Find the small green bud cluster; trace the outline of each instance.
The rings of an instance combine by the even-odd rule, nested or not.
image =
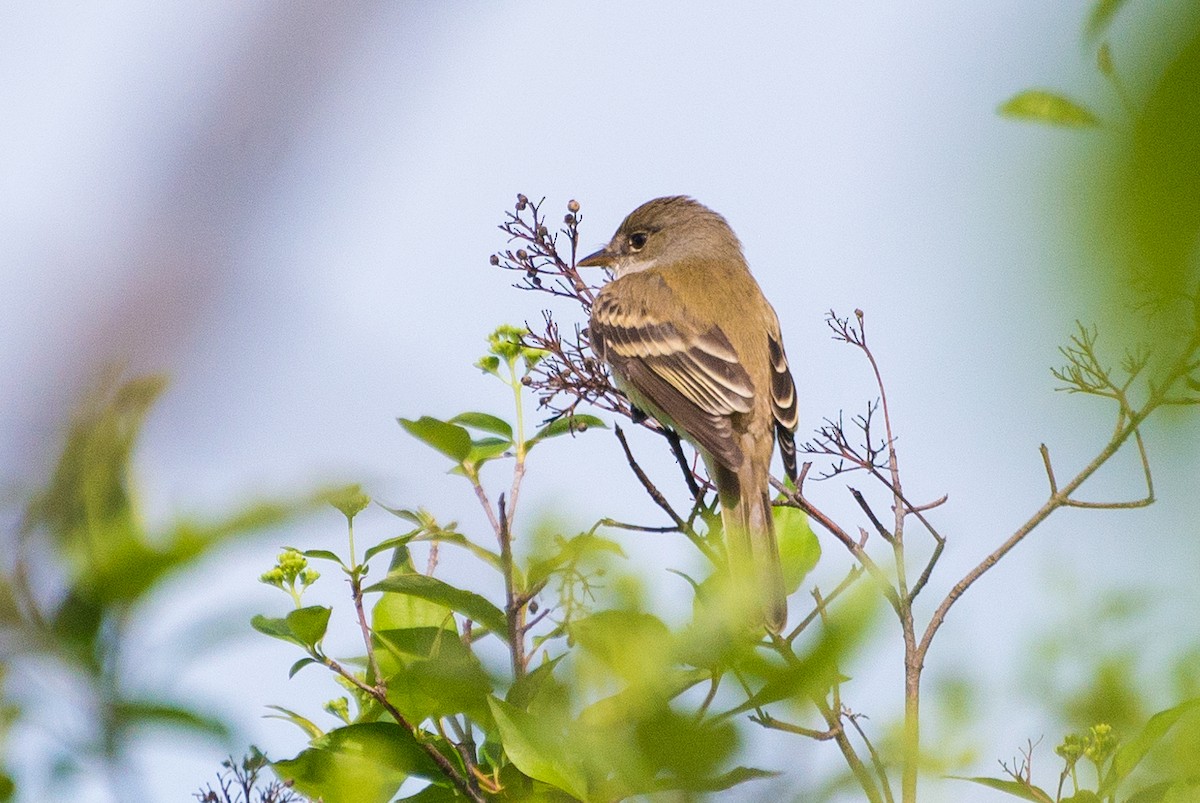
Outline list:
[[[299,608],[301,593],[321,576],[315,569],[308,567],[307,560],[300,552],[289,548],[279,554],[275,566],[260,576],[259,581],[290,593]]]
[[[352,519],[370,504],[371,498],[363,492],[360,484],[352,484],[329,492],[327,498],[328,502],[345,515],[348,519]]]
[[[498,366],[498,360],[503,360],[513,367],[519,358],[524,361],[526,370],[530,370],[548,353],[544,350],[531,347],[525,344],[523,339],[530,333],[527,328],[501,324],[488,338],[489,350],[491,358],[485,356],[478,364],[485,370],[493,372]]]
[[[1086,758],[1099,769],[1113,754],[1119,743],[1119,739],[1109,724],[1101,723],[1091,727],[1088,733],[1080,734],[1068,734],[1055,750],[1056,754],[1065,760],[1069,771],[1082,758]]]
[[[325,703],[324,708],[327,712],[337,717],[348,724],[352,723],[351,722],[349,711],[349,702],[347,698],[343,696],[329,701]]]
[[[1088,739],[1088,744],[1084,751],[1086,757],[1098,766],[1104,763],[1116,750],[1119,740],[1117,736],[1113,731],[1111,725],[1102,723],[1092,726]]]

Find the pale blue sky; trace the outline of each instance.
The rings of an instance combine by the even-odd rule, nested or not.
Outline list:
[[[174,382],[149,424],[139,464],[153,515],[218,509],[254,493],[281,492],[328,478],[359,479],[386,502],[424,506],[473,528],[480,520],[463,488],[394,425],[395,416],[450,415],[470,407],[505,413],[504,393],[470,367],[497,322],[538,321],[544,299],[510,290],[486,258],[505,243],[495,227],[517,192],[546,197],[554,219],[570,197],[582,201],[584,247],[603,242],[631,208],[655,195],[689,193],[727,216],[780,317],[799,386],[802,430],[872,396],[865,367],[826,337],[824,311],[862,308],[889,382],[914,495],[952,497],[939,519],[954,540],[933,585],[949,586],[1044,498],[1037,443],[1049,438],[1064,463],[1089,456],[1109,424],[1077,427],[1088,404],[1053,394],[1048,368],[1080,308],[1062,266],[1079,258],[1056,223],[1065,195],[1045,189],[1082,135],[1015,124],[996,117],[995,106],[1019,89],[1047,84],[1103,98],[1080,32],[1090,2],[879,2],[771,4],[748,8],[704,3],[209,3],[188,5],[51,3],[0,9],[0,258],[6,286],[0,309],[0,476],[32,483],[72,396],[100,360],[122,358],[135,370],[168,370]],[[1161,476],[1161,507],[1130,515],[1061,515],[956,607],[931,660],[931,677],[975,663],[987,690],[1017,704],[989,711],[976,772],[1048,729],[1002,670],[1019,664],[1053,597],[1043,590],[1052,565],[1119,584],[1146,582],[1164,567],[1134,554],[1116,564],[1094,558],[1182,525],[1196,505],[1183,479]],[[303,746],[289,725],[259,718],[266,704],[297,705],[335,693],[316,670],[286,682],[289,649],[251,636],[179,672],[146,659],[144,673],[233,714],[245,738],[282,757]],[[150,655],[172,652],[169,623],[221,611],[282,610],[283,598],[256,583],[281,541],[334,548],[342,542],[336,514],[289,534],[227,552],[169,590],[168,613],[143,625]],[[615,441],[600,433],[555,445],[531,471],[522,505],[586,526],[599,515],[653,519],[624,472]],[[153,740],[140,755],[152,800],[181,800],[216,768],[221,748]],[[862,670],[864,709],[886,721],[899,671]],[[832,750],[788,742],[787,764],[831,766]],[[673,553],[628,536],[629,550],[668,563]],[[1139,16],[1136,2],[1114,29],[1114,54]],[[958,800],[962,788],[930,782],[928,800]],[[840,486],[820,487],[831,509],[851,512]],[[388,516],[371,514],[364,530],[393,535]],[[766,750],[761,761],[779,767],[785,755]],[[110,801],[98,787],[79,800]],[[647,462],[671,477],[666,458]]]

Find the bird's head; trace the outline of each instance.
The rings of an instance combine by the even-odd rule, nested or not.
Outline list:
[[[724,218],[693,199],[683,196],[667,196],[646,202],[629,214],[618,228],[607,246],[575,263],[580,267],[600,266],[610,269],[617,277],[654,267],[689,261],[709,261],[734,265],[744,264],[740,243]]]

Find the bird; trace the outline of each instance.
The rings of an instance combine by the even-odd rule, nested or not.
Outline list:
[[[739,240],[724,217],[688,196],[666,196],[643,203],[624,219],[607,245],[577,262],[577,267],[607,267],[612,277],[595,295],[588,330],[591,348],[609,367],[617,387],[627,395],[635,411],[652,416],[696,447],[718,492],[730,574],[737,589],[749,584],[764,626],[778,634],[786,625],[787,599],[771,507],[770,467],[777,440],[787,476],[796,481],[795,433],[798,423],[796,388],[783,345],[778,317],[750,271]]]

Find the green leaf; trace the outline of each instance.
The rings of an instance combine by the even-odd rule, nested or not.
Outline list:
[[[429,541],[452,544],[468,550],[485,562],[497,569],[501,569],[501,560],[498,554],[476,544],[460,533],[447,530],[429,530],[421,532],[411,540],[416,541]]]
[[[461,803],[462,797],[453,789],[431,784],[416,794],[397,799],[395,803]]]
[[[421,512],[399,508],[393,508],[376,501],[379,506],[388,512],[413,524],[420,526],[424,526]]]
[[[466,616],[496,633],[503,634],[507,632],[507,621],[503,612],[485,598],[472,592],[457,588],[435,578],[420,574],[404,573],[394,573],[366,589],[366,591],[382,591],[412,596],[442,605]]]
[[[787,594],[792,594],[798,589],[807,575],[817,564],[821,555],[820,543],[810,526],[807,517],[803,511],[792,507],[774,507],[773,513],[784,578],[784,583]]]
[[[463,713],[482,726],[489,727],[491,720],[486,698],[492,691],[494,683],[475,654],[465,645],[455,632],[435,627],[375,631],[375,652],[382,674],[387,681],[389,700],[412,721],[421,721],[427,718]]]
[[[297,639],[286,620],[282,618],[273,618],[260,615],[255,615],[251,620],[252,627],[261,633],[302,646],[306,646]]]
[[[1162,781],[1164,782],[1155,783],[1136,792],[1124,800],[1123,803],[1161,803],[1176,784],[1175,782],[1169,781]]]
[[[563,790],[582,800],[588,800],[585,776],[576,756],[561,733],[547,726],[543,720],[494,697],[489,697],[489,702],[506,754],[512,763],[526,775]]]
[[[302,551],[298,550],[304,556],[310,558],[328,560],[336,563],[344,568],[346,568],[344,563],[338,555],[329,550],[317,549],[307,550]]]
[[[531,448],[541,441],[571,433],[583,432],[590,428],[606,429],[607,425],[603,420],[591,415],[580,414],[571,416],[562,416],[552,421],[540,429],[532,438],[527,441],[526,447]]]
[[[308,735],[310,739],[315,739],[324,735],[324,731],[309,719],[291,710],[275,705],[268,705],[267,708],[278,711],[281,714],[269,714],[264,717],[269,718],[278,719],[290,722],[295,725]]]
[[[414,421],[403,418],[397,419],[403,428],[418,439],[449,457],[457,463],[462,463],[470,453],[472,446],[472,441],[467,430],[460,426],[426,416]]]
[[[398,536],[394,536],[368,548],[364,554],[364,563],[368,561],[378,553],[401,546],[406,546],[421,530],[417,529]]]
[[[1101,799],[1096,793],[1089,790],[1081,790],[1070,797],[1062,798],[1060,803],[1102,803]]]
[[[740,766],[720,775],[706,778],[681,778],[668,789],[680,789],[696,792],[715,792],[724,791],[748,781],[776,777],[781,773]]]
[[[320,663],[314,659],[309,657],[305,657],[295,662],[289,670],[288,675],[289,679],[295,676],[295,674],[307,665]]]
[[[672,638],[669,628],[659,619],[651,614],[618,610],[599,611],[570,625],[570,633],[576,643],[619,676],[635,683],[666,679],[666,669],[672,664]]]
[[[952,779],[967,781],[1000,791],[1019,798],[1037,803],[1054,803],[1054,798],[1036,786],[1013,780],[982,777],[946,776]]]
[[[1079,127],[1100,125],[1099,119],[1090,111],[1080,104],[1062,95],[1044,90],[1026,90],[1014,96],[999,107],[998,111],[1001,115],[1013,118],[1063,126]]]
[[[543,689],[557,682],[553,675],[554,667],[566,656],[563,654],[544,662],[534,669],[516,680],[510,687],[505,696],[506,701],[512,705],[523,710],[529,710],[530,705],[540,694]]]
[[[1137,766],[1153,746],[1158,743],[1182,716],[1200,707],[1200,698],[1194,698],[1176,706],[1154,714],[1139,733],[1131,739],[1122,743],[1117,749],[1107,772],[1097,791],[1103,798],[1114,794],[1120,784]]]
[[[331,609],[323,606],[309,606],[291,611],[285,618],[288,627],[299,642],[307,647],[313,647],[322,640],[326,632]]]
[[[1126,0],[1096,0],[1093,6],[1086,25],[1087,37],[1094,38],[1102,34],[1109,26],[1114,17],[1124,4]]]
[[[512,445],[511,441],[500,438],[485,438],[473,442],[470,452],[463,462],[474,466],[478,466],[487,461],[503,455],[511,449]]]
[[[272,767],[282,780],[293,783],[296,791],[325,803],[388,803],[407,777],[416,776],[442,783],[446,782],[436,765],[406,728],[390,721],[354,724],[336,729],[314,740],[311,746],[292,759],[273,762]]]
[[[464,412],[451,418],[449,423],[458,424],[481,431],[488,432],[505,438],[511,443],[513,436],[512,426],[507,422],[495,416],[480,412]]]

